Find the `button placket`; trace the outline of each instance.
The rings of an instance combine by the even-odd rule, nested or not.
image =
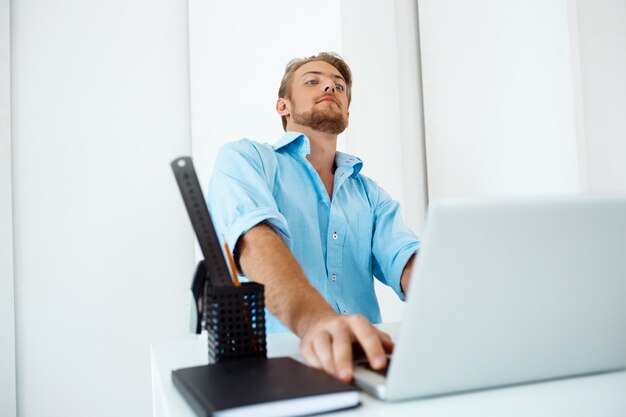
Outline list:
[[[343,296],[344,287],[346,283],[342,274],[343,269],[343,247],[347,228],[345,216],[339,206],[331,205],[329,212],[329,220],[326,232],[326,242],[327,246],[326,255],[326,269],[327,273],[326,278],[328,284],[328,288],[334,299],[341,303]]]

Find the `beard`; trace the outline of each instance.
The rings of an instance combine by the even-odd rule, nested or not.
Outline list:
[[[316,131],[334,134],[340,134],[346,129],[348,122],[347,117],[340,111],[333,111],[329,108],[320,109],[316,108],[309,111],[300,112],[294,107],[291,115],[293,121],[301,125],[306,126]]]

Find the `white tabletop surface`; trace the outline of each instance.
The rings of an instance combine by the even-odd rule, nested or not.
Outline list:
[[[351,417],[355,416],[417,416],[424,417],[461,415],[465,417],[512,416],[565,416],[569,417],[584,416],[626,416],[626,371],[617,372],[495,389],[428,399],[390,403],[381,402],[364,393],[360,393],[362,405],[355,409],[325,414],[329,416]],[[154,417],[195,417],[194,413],[171,382],[171,371],[175,369],[208,364],[207,337],[194,336],[186,340],[155,344],[151,348]],[[290,333],[268,335],[268,357],[289,356],[302,360],[298,353],[299,339]],[[394,336],[396,326],[382,326]]]

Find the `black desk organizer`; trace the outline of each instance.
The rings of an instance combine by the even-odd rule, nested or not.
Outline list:
[[[264,288],[262,284],[247,282],[237,286],[216,286],[211,284],[204,261],[200,261],[197,267],[192,287],[198,310],[197,333],[204,329],[208,331],[209,363],[219,363],[232,360],[267,357],[264,307]]]
[[[192,290],[197,314],[196,333],[200,333],[202,329],[207,329],[209,336],[209,362],[214,363],[247,358],[266,358],[266,346],[264,308],[264,292],[262,284],[233,282],[235,271],[230,272],[201,189],[191,157],[180,157],[171,162],[171,166],[204,258],[198,265],[192,284]]]

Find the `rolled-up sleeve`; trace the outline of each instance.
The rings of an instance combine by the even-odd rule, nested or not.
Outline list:
[[[391,198],[382,188],[378,187],[377,192],[377,200],[374,215],[374,229],[372,247],[374,276],[383,283],[391,287],[404,302],[406,297],[401,288],[400,283],[403,270],[411,256],[417,252],[421,243],[417,237],[406,225],[401,216],[399,203]]]
[[[254,226],[262,222],[270,224],[291,249],[291,238],[285,217],[278,210],[270,185],[272,180],[271,176],[275,169],[275,162],[268,158],[263,158],[260,151],[254,143],[246,139],[229,143],[221,147],[216,159],[208,191],[208,204],[214,224],[218,234],[223,234],[230,247],[234,250],[239,238]]]

